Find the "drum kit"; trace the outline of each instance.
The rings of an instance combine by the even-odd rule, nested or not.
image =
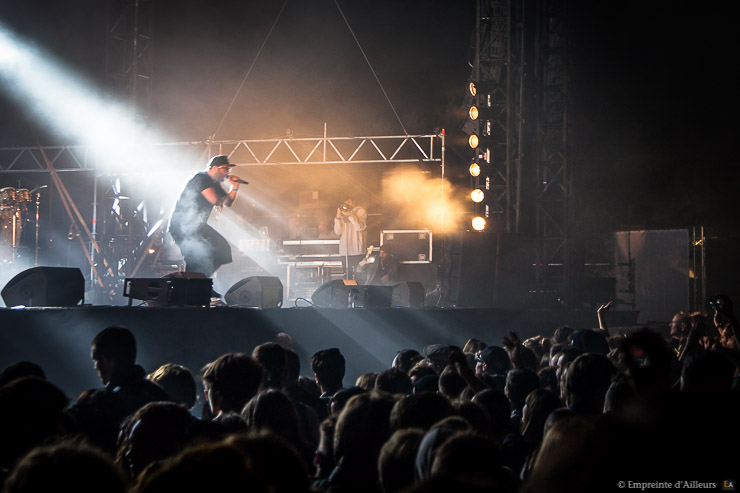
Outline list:
[[[32,199],[35,195],[37,217],[40,197],[38,188],[31,191],[23,188],[5,187],[0,189],[0,260],[11,263],[15,260],[25,224],[29,222],[32,208]]]

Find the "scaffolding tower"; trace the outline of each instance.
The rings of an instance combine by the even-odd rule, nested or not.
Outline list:
[[[572,299],[572,271],[568,252],[571,218],[570,200],[572,192],[568,156],[567,29],[567,0],[539,0],[537,4],[536,80],[537,90],[536,129],[536,231],[537,237],[536,288],[537,294],[546,300],[567,303]]]
[[[471,178],[471,189],[483,189],[485,200],[479,205],[474,205],[474,213],[484,214],[488,225],[496,231],[515,232],[519,230],[519,193],[522,159],[522,106],[524,88],[523,77],[524,38],[523,3],[509,0],[478,0],[476,7],[476,26],[474,46],[474,56],[471,81],[476,90],[470,92],[470,106],[475,107],[476,114],[471,114],[464,130],[479,142],[473,149],[473,163],[479,166],[480,174]]]
[[[107,7],[106,52],[106,80],[111,92],[127,102],[133,115],[139,120],[146,121],[152,101],[152,75],[153,71],[152,54],[152,0],[108,0]]]

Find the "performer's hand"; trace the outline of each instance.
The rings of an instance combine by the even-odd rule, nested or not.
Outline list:
[[[342,218],[342,214],[341,207],[340,209],[338,206],[337,211],[336,219],[340,219]]]

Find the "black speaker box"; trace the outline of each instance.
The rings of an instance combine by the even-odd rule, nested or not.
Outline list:
[[[388,308],[391,306],[394,288],[393,286],[375,285],[366,285],[364,286],[359,286],[360,295],[359,300],[355,305],[366,308]]]
[[[79,268],[53,267],[33,267],[18,274],[10,280],[2,290],[1,295],[7,307],[22,305],[31,307],[72,306],[79,305],[84,299],[84,278]]]
[[[312,296],[312,302],[317,306],[328,308],[346,308],[351,306],[355,307],[374,308],[387,308],[391,306],[393,291],[393,286],[371,285],[358,285],[356,281],[334,280],[324,284],[316,290]]]
[[[281,306],[283,301],[283,286],[281,282],[277,277],[257,276],[243,279],[233,285],[224,295],[224,299],[229,306],[268,308],[277,308]]]
[[[420,307],[424,305],[425,291],[423,284],[421,282],[413,281],[403,281],[393,286],[392,299],[391,305],[395,307]]]
[[[145,301],[151,306],[206,306],[210,304],[213,280],[200,273],[190,273],[186,272],[169,274],[161,278],[126,278],[124,286],[124,297],[129,297],[129,307],[134,299]]]
[[[356,281],[347,281],[341,279],[326,282],[316,290],[311,297],[313,304],[320,307],[329,308],[347,308],[349,294],[351,289],[357,290],[358,286]]]

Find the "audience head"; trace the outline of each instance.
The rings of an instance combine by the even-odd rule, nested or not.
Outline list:
[[[194,491],[246,491],[258,493],[266,493],[270,491],[249,466],[247,457],[236,445],[223,443],[205,443],[186,448],[184,451],[160,467],[147,470],[140,478],[134,492],[139,493],[164,493]]]
[[[338,348],[329,348],[314,353],[312,357],[311,368],[314,373],[317,384],[321,387],[324,392],[334,393],[342,387],[345,374],[345,359]]]
[[[542,389],[536,389],[527,396],[523,410],[522,421],[522,435],[525,441],[532,447],[538,447],[544,434],[544,428],[546,420],[552,411],[562,407],[562,403],[559,397],[554,393],[548,390]]]
[[[513,410],[521,410],[524,406],[526,397],[531,392],[539,388],[539,379],[537,375],[534,371],[527,369],[512,369],[507,374],[505,392],[511,402]]]
[[[502,438],[513,426],[510,418],[511,414],[511,403],[504,393],[500,391],[491,389],[485,389],[475,394],[472,401],[482,407],[488,414],[490,421],[492,434],[500,438]]]
[[[407,374],[414,366],[417,363],[424,358],[418,351],[411,349],[400,350],[394,358],[391,366],[398,369]]]
[[[135,363],[137,352],[136,340],[132,332],[126,328],[119,326],[109,326],[97,334],[94,338],[91,345],[91,356],[95,364],[95,368],[101,381],[104,385],[108,383],[116,372],[132,367]]]
[[[414,365],[414,366],[408,373],[408,374],[414,384],[420,379],[426,376],[431,375],[438,375],[439,373],[436,368],[434,364],[431,360],[425,358]]]
[[[363,389],[369,391],[375,388],[375,384],[378,374],[374,372],[370,372],[362,374],[358,377],[354,385]]]
[[[471,430],[470,424],[463,418],[459,416],[450,416],[438,422],[430,429],[426,432],[419,445],[415,461],[415,478],[423,480],[428,479],[431,475],[432,468],[437,452],[442,444],[455,434],[462,432],[467,432]]]
[[[680,310],[679,312],[674,315],[670,323],[670,335],[675,339],[679,340],[683,340],[687,338],[690,331],[690,321],[689,314]]]
[[[445,396],[453,400],[459,398],[464,390],[467,388],[467,383],[463,377],[459,374],[455,368],[448,366],[440,374],[438,383],[439,391]]]
[[[306,493],[310,491],[306,464],[300,454],[292,444],[277,434],[266,431],[256,433],[232,435],[225,440],[226,444],[235,446],[244,454],[251,470],[256,474],[272,493]]]
[[[245,405],[258,391],[263,378],[263,369],[259,363],[250,356],[242,353],[228,353],[207,364],[201,371],[201,376],[206,392],[207,399],[214,414],[221,412],[231,412],[240,413]]]
[[[436,373],[440,373],[447,364],[451,350],[450,346],[445,344],[432,344],[424,347],[423,352],[427,359],[433,363]]]
[[[540,387],[547,389],[551,391],[557,395],[559,394],[559,384],[556,371],[554,368],[548,366],[540,369],[537,373],[540,381]]]
[[[521,360],[523,367],[532,371],[536,372],[539,368],[539,364],[540,360],[535,351],[525,346],[521,346],[519,349],[519,356]]]
[[[294,346],[292,336],[286,332],[279,332],[275,338],[275,342],[282,346],[285,350],[294,350]]]
[[[504,375],[511,367],[511,361],[508,354],[504,348],[499,346],[489,346],[477,353],[475,358],[477,362],[476,369],[479,372],[486,373],[492,375]]]
[[[355,396],[367,392],[362,387],[354,386],[342,389],[336,392],[329,400],[330,414],[333,415],[338,415],[344,408],[349,399]]]
[[[566,375],[565,388],[566,405],[578,413],[583,413],[591,415],[598,415],[603,412],[605,395],[617,370],[606,355],[589,353],[578,357],[569,368]]]
[[[413,386],[410,378],[407,374],[396,368],[390,368],[379,373],[375,383],[375,389],[393,394],[407,395],[412,392]]]
[[[264,374],[263,387],[280,389],[284,387],[287,371],[287,364],[286,351],[280,344],[273,342],[268,342],[255,347],[252,353],[252,357],[261,364],[264,370]]]
[[[69,428],[65,412],[68,404],[68,399],[60,389],[50,382],[34,377],[24,377],[13,380],[0,388],[0,468],[9,468],[22,456],[34,447],[63,436]]]
[[[45,381],[46,376],[42,368],[38,365],[32,362],[26,361],[20,361],[7,366],[0,374],[0,387],[13,380],[24,377],[35,377]]]
[[[163,388],[172,399],[176,403],[184,405],[187,409],[192,409],[197,399],[196,384],[195,380],[191,372],[183,366],[171,363],[167,363],[148,375],[147,379],[157,384]]]
[[[61,491],[72,491],[82,493],[125,493],[129,490],[125,478],[107,455],[82,443],[65,441],[54,445],[42,446],[34,449],[19,462],[6,482],[3,491],[7,493],[31,493]]]
[[[397,401],[394,405],[390,415],[390,424],[391,430],[400,430],[410,428],[414,428],[424,430],[430,429],[434,424],[455,413],[455,409],[447,398],[440,394],[428,392],[423,392],[406,396]]]
[[[281,391],[276,389],[270,389],[261,392],[251,398],[242,411],[242,417],[251,431],[269,431],[284,438],[292,443],[299,443],[303,441],[299,427],[298,415],[294,405],[290,398]]]
[[[404,491],[414,484],[414,467],[417,451],[424,435],[423,431],[416,429],[405,429],[395,431],[382,447],[378,462],[378,475],[381,488],[384,493],[395,493]]]
[[[553,344],[559,344],[565,346],[570,345],[570,337],[574,330],[574,329],[568,326],[562,326],[557,328],[554,332],[552,339]]]
[[[514,493],[518,486],[518,480],[511,470],[504,467],[501,450],[495,442],[489,438],[476,434],[467,432],[454,434],[440,446],[435,456],[431,470],[432,477],[440,477],[444,476],[461,479],[489,487],[493,491],[497,491]]]
[[[462,350],[465,353],[476,354],[486,348],[487,344],[480,340],[475,338],[469,338],[466,342]]]
[[[414,380],[413,387],[413,393],[417,393],[428,392],[435,393],[439,391],[439,375],[435,374],[429,374],[422,377],[418,379]]]
[[[582,353],[595,353],[607,355],[610,351],[608,342],[602,332],[588,329],[582,329],[574,332],[571,336],[571,346],[575,347],[581,350]]]
[[[176,454],[186,445],[189,429],[194,420],[188,410],[183,405],[167,402],[152,402],[142,407],[133,414],[122,428],[119,443],[117,462],[134,478],[152,463],[166,459]]]
[[[375,484],[377,477],[377,463],[381,448],[389,436],[389,417],[394,401],[389,395],[372,392],[358,395],[350,399],[340,414],[335,428],[334,445],[335,462],[355,477],[361,484],[365,481],[370,481]]]
[[[491,429],[490,420],[488,414],[481,405],[470,400],[460,400],[454,403],[455,411],[455,415],[460,416],[470,423],[472,431],[485,436],[491,436]]]

